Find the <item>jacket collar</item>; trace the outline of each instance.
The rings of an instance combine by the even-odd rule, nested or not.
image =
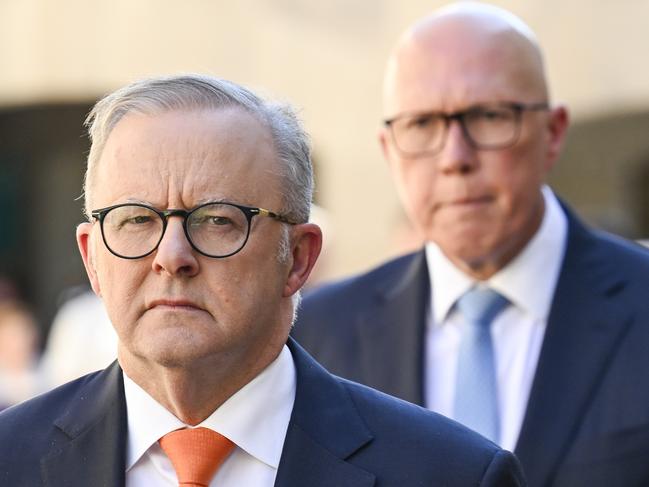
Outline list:
[[[295,403],[284,446],[275,485],[277,487],[295,487],[307,485],[311,487],[329,487],[333,485],[341,487],[369,487],[374,485],[375,479],[373,475],[347,462],[346,459],[363,446],[372,441],[373,436],[358,413],[356,408],[340,380],[333,377],[311,358],[293,339],[289,338],[288,345],[293,355],[297,373],[297,385]]]
[[[424,249],[403,258],[405,262],[396,268],[396,275],[389,279],[383,279],[375,286],[371,304],[362,309],[353,325],[362,345],[358,351],[364,382],[387,393],[416,404],[423,404],[424,337],[425,333],[430,285]]]
[[[532,485],[547,485],[561,458],[565,456],[572,440],[576,434],[587,407],[606,370],[606,366],[632,321],[632,311],[623,305],[624,300],[619,298],[627,283],[626,279],[617,272],[608,251],[594,234],[584,226],[565,208],[569,220],[568,241],[565,258],[558,281],[525,417],[515,451],[526,468],[526,473]],[[548,444],[554,445],[550,450]]]
[[[113,487],[122,487],[125,482],[126,411],[121,367],[116,362],[100,373],[89,377],[77,396],[70,403],[70,408],[54,422],[54,426],[62,432],[67,441],[62,442],[40,463],[44,484],[48,486],[58,486],[83,487],[90,485]]]

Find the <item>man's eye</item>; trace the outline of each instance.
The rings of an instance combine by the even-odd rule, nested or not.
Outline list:
[[[232,224],[232,220],[226,216],[216,215],[206,215],[208,214],[198,217],[194,217],[191,221],[191,225],[200,226],[226,226]]]
[[[495,121],[508,120],[511,116],[509,112],[504,110],[480,110],[475,113],[473,117],[488,121]]]
[[[151,221],[151,217],[147,216],[136,216],[128,220],[129,223],[140,224],[142,224],[147,223]]]
[[[435,118],[429,115],[423,115],[421,116],[415,117],[410,120],[408,124],[408,128],[420,129],[425,128],[433,124]]]
[[[139,225],[143,225],[151,222],[152,218],[147,215],[139,215],[128,218],[126,218],[121,221],[119,227]]]
[[[232,222],[229,218],[221,216],[209,216],[208,221],[211,225],[222,226],[226,225],[230,225]]]

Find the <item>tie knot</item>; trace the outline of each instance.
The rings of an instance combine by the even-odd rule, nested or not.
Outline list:
[[[479,325],[488,326],[492,321],[507,305],[509,301],[499,293],[489,288],[483,288],[473,287],[458,299],[457,306],[460,311],[468,322]]]
[[[159,444],[169,458],[173,465],[178,477],[179,486],[193,486],[208,487],[212,478],[229,453],[233,450],[234,444],[228,439],[216,432],[207,428],[199,427],[200,428],[175,430],[165,435],[159,440]]]

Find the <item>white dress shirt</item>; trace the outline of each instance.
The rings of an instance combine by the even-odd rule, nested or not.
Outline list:
[[[295,398],[296,384],[296,374],[292,355],[285,345],[277,359],[249,383],[232,396],[199,425],[216,431],[236,443],[234,450],[221,466],[212,480],[209,487],[273,487]],[[157,442],[160,437],[174,430],[187,426],[154,399],[125,374],[124,379],[128,421],[128,432],[126,466],[126,487],[177,487],[178,483],[176,474],[170,461]]]
[[[500,418],[500,445],[509,451],[515,448],[522,424],[556,285],[563,260],[567,237],[567,219],[552,191],[546,186],[542,190],[545,203],[543,220],[537,232],[523,250],[506,266],[489,279],[477,284],[490,287],[508,299],[511,304],[493,320],[491,329],[495,356]],[[461,337],[462,316],[453,307],[457,300],[477,282],[454,266],[434,243],[426,243],[426,255],[431,281],[431,293],[426,342],[425,399],[428,408],[452,418],[458,353]]]

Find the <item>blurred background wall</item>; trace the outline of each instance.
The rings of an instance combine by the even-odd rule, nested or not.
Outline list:
[[[358,272],[413,244],[375,137],[381,121],[381,77],[390,46],[412,21],[446,2],[417,0],[163,0],[114,0],[107,2],[72,0],[0,0],[0,273],[16,281],[25,299],[34,306],[45,328],[68,288],[86,283],[74,237],[74,226],[82,220],[80,192],[87,142],[81,125],[85,115],[97,97],[134,79],[150,75],[190,71],[204,72],[231,79],[297,105],[313,140],[317,180],[316,202],[325,210],[326,258],[319,270],[321,278],[334,278]],[[649,235],[649,65],[645,61],[649,38],[649,0],[512,0],[492,2],[519,14],[537,33],[545,51],[553,99],[567,103],[574,119],[564,155],[550,182],[590,223],[636,239]]]

